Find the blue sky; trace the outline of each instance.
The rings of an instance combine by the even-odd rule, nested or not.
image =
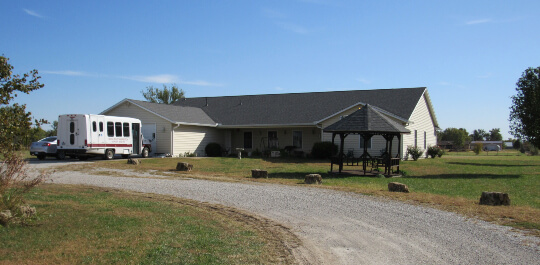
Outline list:
[[[28,95],[20,95],[16,101],[25,104],[35,117],[54,121],[60,113],[98,113],[126,98],[143,100],[141,93],[147,87],[175,83],[191,97],[378,89],[427,86],[441,128],[462,127],[468,130],[500,128],[505,138],[510,137],[508,126],[509,109],[516,82],[526,68],[540,66],[540,1],[343,1],[339,0],[238,1],[0,1],[0,53],[9,58],[16,74],[38,69],[45,87]]]

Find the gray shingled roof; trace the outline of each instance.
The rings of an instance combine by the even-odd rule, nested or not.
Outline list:
[[[270,125],[293,125],[312,124],[334,115],[346,109],[359,103],[370,104],[405,120],[409,119],[416,105],[426,89],[425,87],[412,88],[345,91],[302,93],[258,95],[213,97],[187,98],[173,104],[177,106],[200,108],[215,122],[225,126]]]
[[[323,129],[324,132],[345,133],[375,133],[373,134],[393,133],[397,134],[402,133],[410,133],[410,131],[400,124],[392,120],[369,105],[365,106],[335,123]]]
[[[216,122],[205,113],[202,109],[194,107],[189,107],[154,103],[130,99],[126,100],[160,116],[168,120],[173,123],[199,124],[204,125],[216,125]]]

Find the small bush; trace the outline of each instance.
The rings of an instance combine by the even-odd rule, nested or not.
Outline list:
[[[40,173],[38,176],[34,177],[29,176],[27,164],[21,156],[17,154],[6,154],[4,160],[0,165],[0,225],[7,226],[12,223],[26,224],[34,218],[35,218],[35,208],[26,205],[24,198],[24,194],[28,193],[35,187],[45,181],[47,177],[47,173]]]
[[[329,158],[337,154],[338,152],[338,146],[329,142],[315,142],[313,146],[311,151],[311,155],[315,158],[323,159],[325,158]]]
[[[432,158],[436,158],[434,157],[438,156],[439,152],[443,151],[437,146],[429,146],[427,150],[427,155]]]
[[[216,143],[209,143],[205,148],[206,155],[209,157],[221,157],[222,155],[222,148],[220,144]]]
[[[440,158],[446,153],[445,150],[441,149],[440,148],[437,154],[438,157]]]
[[[479,143],[475,144],[473,148],[473,152],[477,155],[481,154],[480,153],[483,149],[483,145],[482,143]]]
[[[538,148],[534,147],[536,146],[531,145],[529,149],[530,149],[530,151],[531,155],[536,156],[540,153],[539,152]]]
[[[416,161],[422,156],[423,152],[419,147],[409,146],[407,148],[407,158],[409,155],[414,159],[412,160]]]

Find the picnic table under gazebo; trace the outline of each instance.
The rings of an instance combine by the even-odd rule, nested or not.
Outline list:
[[[411,132],[402,125],[383,114],[373,106],[367,104],[358,110],[347,116],[335,123],[323,129],[324,132],[332,133],[332,143],[334,144],[336,135],[340,136],[340,145],[338,155],[332,158],[331,163],[331,169],[330,173],[333,173],[333,164],[338,165],[338,173],[343,173],[343,162],[345,157],[344,150],[344,141],[347,136],[351,134],[357,134],[363,137],[363,152],[361,156],[357,158],[357,163],[362,160],[362,166],[363,174],[366,175],[368,164],[372,167],[384,166],[384,175],[391,175],[393,167],[396,166],[399,172],[399,162],[401,159],[400,153],[402,134],[408,134]],[[367,143],[374,135],[381,135],[386,141],[386,145],[385,152],[379,157],[372,157],[367,150]],[[398,150],[396,155],[392,157],[392,143],[395,136],[398,140]]]

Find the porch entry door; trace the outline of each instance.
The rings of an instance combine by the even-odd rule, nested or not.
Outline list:
[[[268,131],[268,148],[270,149],[275,148],[279,148],[279,144],[278,140],[277,131]]]

